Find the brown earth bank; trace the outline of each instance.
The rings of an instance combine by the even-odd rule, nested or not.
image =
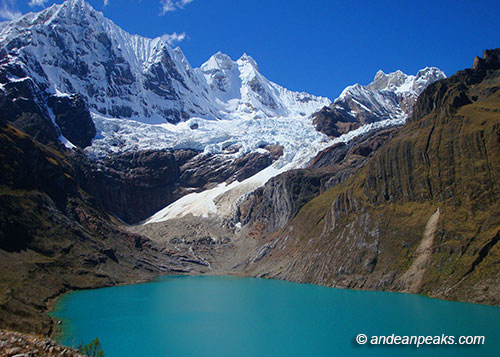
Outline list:
[[[307,169],[290,171],[276,177],[241,201],[237,209],[226,215],[204,218],[188,216],[176,220],[144,225],[128,226],[118,221],[111,213],[127,216],[134,222],[153,208],[141,205],[160,191],[162,181],[187,182],[186,187],[196,181],[201,189],[223,181],[240,180],[268,165],[282,154],[279,147],[268,147],[269,155],[244,157],[228,166],[217,162],[220,158],[204,158],[197,152],[152,152],[123,155],[92,163],[80,151],[69,152],[53,141],[42,142],[14,127],[17,122],[0,119],[0,161],[2,173],[0,179],[0,328],[47,335],[54,333],[56,324],[47,313],[55,299],[68,291],[147,281],[162,274],[234,274],[272,278],[346,288],[413,292],[448,299],[500,305],[500,152],[500,50],[492,50],[476,61],[474,68],[433,84],[419,97],[411,119],[404,127],[380,130],[346,144],[338,144],[318,154]],[[144,190],[143,201],[132,196],[135,185]],[[107,204],[106,188],[117,197]],[[129,214],[132,207],[141,207],[139,215]],[[174,172],[159,170],[173,166]],[[174,199],[165,193],[162,200]]]

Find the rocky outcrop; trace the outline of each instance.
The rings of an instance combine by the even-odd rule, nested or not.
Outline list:
[[[500,225],[500,146],[500,90],[499,50],[486,51],[484,61],[476,59],[474,68],[459,72],[454,76],[430,85],[419,97],[409,123],[393,138],[380,147],[364,166],[341,184],[332,187],[304,205],[296,215],[281,229],[271,234],[254,235],[253,239],[259,242],[258,246],[248,258],[245,271],[257,275],[332,286],[365,289],[411,291],[436,297],[498,305],[500,293],[499,239]],[[273,248],[255,263],[251,263],[264,246]]]
[[[60,135],[64,136],[72,143],[81,148],[88,147],[96,134],[96,130],[86,103],[82,96],[78,95],[66,96],[59,96],[49,95],[43,85],[38,84],[29,77],[24,69],[17,65],[10,64],[7,59],[3,57],[0,61],[0,82],[3,87],[0,91],[0,101],[1,119],[9,122],[41,143],[48,144],[60,145],[58,139]]]
[[[30,135],[37,140],[46,144],[56,142],[59,134],[53,124],[45,107],[38,103],[45,103],[46,97],[41,90],[31,79],[26,77],[22,69],[18,66],[8,64],[4,67],[0,65],[0,82],[3,86],[3,90],[0,90],[0,120],[8,121],[24,132]],[[7,77],[13,74],[23,79],[12,81]],[[1,58],[0,62],[5,63],[5,58]]]
[[[350,131],[359,128],[362,124],[362,122],[372,122],[365,119],[361,120],[349,114],[345,109],[338,107],[332,104],[332,105],[323,108],[318,112],[313,115],[313,123],[318,131],[332,137],[337,137]]]
[[[482,57],[476,56],[473,63],[472,70],[496,70],[500,68],[500,49],[490,49],[484,51]]]
[[[63,346],[48,338],[42,338],[42,337],[4,330],[0,330],[0,355],[5,356],[59,356],[57,355],[76,357],[84,357],[85,355],[75,349],[69,347]]]
[[[59,97],[53,96],[49,97],[48,102],[49,107],[51,108],[55,117],[55,121],[64,136],[72,143],[80,148],[84,148],[90,145],[92,140],[96,134],[96,129],[87,106],[82,96],[77,95]]]
[[[180,174],[179,181],[182,186],[187,187],[209,188],[215,184],[226,181],[228,183],[235,181],[242,181],[252,176],[270,165],[283,154],[282,147],[276,146],[268,146],[265,150],[257,152],[252,152],[236,158],[231,154],[225,155],[201,154],[183,164],[180,168]]]
[[[227,149],[226,154],[219,155],[199,152],[194,150],[165,150],[130,152],[107,157],[97,161],[90,160],[78,152],[69,153],[79,181],[84,189],[95,197],[102,206],[106,210],[127,223],[136,223],[143,220],[188,193],[202,191],[223,182],[231,183],[235,180],[241,181],[255,174],[264,168],[270,165],[283,154],[282,148],[278,146],[267,146],[259,151],[237,156],[238,148]]]
[[[146,218],[169,203],[177,199],[184,191],[178,186],[179,166],[175,154],[169,151],[148,151],[146,152],[135,152],[109,157],[97,162],[89,160],[81,154],[76,153],[72,154],[72,159],[82,186],[86,191],[93,195],[103,208],[123,221],[134,223]],[[193,157],[199,153],[187,151],[178,154],[180,156]]]

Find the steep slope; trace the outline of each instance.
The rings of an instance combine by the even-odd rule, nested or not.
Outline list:
[[[419,97],[410,120],[397,136],[383,146],[363,168],[342,184],[335,186],[304,205],[297,215],[276,233],[260,235],[260,247],[268,247],[264,255],[259,256],[260,249],[252,252],[257,259],[249,258],[244,271],[254,274],[339,287],[409,291],[444,298],[500,305],[499,245],[500,229],[500,113],[500,50],[485,51],[482,59],[476,59],[472,69],[461,71],[449,78],[430,85]]]
[[[401,127],[395,126],[390,128],[375,129],[346,142],[339,142],[319,152],[307,167],[285,172],[271,179],[263,186],[247,195],[237,208],[234,219],[242,224],[251,227],[258,224],[264,232],[273,232],[283,227],[290,219],[294,217],[305,204],[328,189],[345,181],[355,172],[366,164],[369,158],[373,156],[382,144],[394,137]]]
[[[427,86],[436,81],[447,77],[442,71],[434,67],[428,67],[421,70],[415,75],[407,75],[400,71],[387,74],[381,71],[377,72],[373,81],[367,85],[356,84],[345,88],[339,97],[332,104],[313,115],[314,122],[316,129],[328,135],[335,137],[366,124],[386,120],[392,120],[396,123],[402,123],[410,115],[417,98]]]
[[[164,250],[144,237],[128,233],[118,228],[117,224],[81,186],[78,163],[60,151],[42,144],[16,129],[0,117],[0,167],[2,171],[0,182],[0,324],[4,328],[49,335],[54,329],[54,322],[47,314],[51,301],[56,297],[70,290],[99,287],[146,280],[161,273],[176,272],[203,271],[203,267],[197,259],[188,253]]]

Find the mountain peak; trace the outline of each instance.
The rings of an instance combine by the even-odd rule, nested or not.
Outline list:
[[[386,76],[385,72],[384,71],[380,69],[380,70],[377,71],[375,75],[374,80],[377,80],[378,78],[382,78]]]
[[[386,74],[383,71],[379,70],[375,76],[373,82],[366,86],[370,89],[375,90],[383,90],[387,89],[392,90],[392,87],[399,87],[405,82],[408,77],[409,76],[399,70]]]
[[[234,67],[234,62],[228,55],[223,53],[219,51],[213,55],[203,64],[202,64],[201,68],[203,71],[222,70],[228,70]]]
[[[85,15],[89,13],[98,13],[98,11],[94,9],[91,5],[84,0],[67,0],[60,5],[59,4],[60,14],[68,17],[73,18],[77,18]]]
[[[80,23],[88,21],[89,16],[96,20],[101,21],[105,20],[104,15],[93,8],[90,4],[83,0],[67,0],[60,4],[54,4],[36,13],[27,13],[17,20],[15,20],[19,25],[17,30],[22,30],[22,28],[44,24],[58,23],[63,22]]]
[[[255,60],[250,56],[246,53],[242,53],[244,54],[237,60],[238,63],[242,63],[244,64],[248,63],[258,71],[258,66]]]
[[[226,54],[219,51],[199,68],[192,68],[180,49],[173,50],[161,37],[152,39],[129,34],[83,0],[68,0],[61,4],[55,4],[37,13],[28,13],[15,22],[5,24],[0,33],[0,47],[7,51],[10,62],[0,66],[0,73],[6,72],[5,78],[16,77],[30,77],[38,87],[41,96],[80,94],[87,103],[92,114],[101,118],[118,118],[154,124],[167,122],[176,123],[192,118],[212,118],[236,119],[251,117],[277,117],[294,115],[301,116],[309,115],[331,102],[328,99],[286,90],[259,74],[255,60],[245,53],[235,62]],[[9,63],[22,62],[21,68],[14,73]]]
[[[82,0],[67,0],[62,3],[62,6],[82,7],[91,7],[86,1]]]
[[[344,132],[346,127],[350,130],[354,127],[364,124],[387,120],[396,120],[400,125],[410,115],[414,104],[418,96],[429,84],[447,77],[442,71],[435,67],[426,67],[418,72],[417,75],[408,75],[399,70],[386,74],[381,70],[377,71],[373,81],[367,85],[354,84],[346,88],[330,107],[329,111],[322,111],[314,115],[317,129],[330,136],[338,136]]]
[[[417,72],[416,77],[419,78],[433,76],[440,77],[440,79],[443,78],[444,72],[442,72],[439,68],[435,67],[425,67]]]

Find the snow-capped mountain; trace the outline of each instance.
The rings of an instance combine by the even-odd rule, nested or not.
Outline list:
[[[357,84],[346,88],[335,102],[335,106],[345,110],[349,109],[349,114],[357,117],[361,116],[367,118],[371,116],[384,119],[396,119],[409,114],[416,99],[428,85],[438,80],[446,78],[446,76],[440,69],[433,67],[428,67],[421,70],[415,75],[407,75],[400,70],[387,74],[380,70],[376,74],[373,82],[365,86]]]
[[[315,97],[306,93],[293,92],[267,80],[259,71],[257,64],[254,59],[246,54],[236,61],[232,61],[230,57],[219,51],[201,66],[201,71],[207,82],[218,106],[223,107],[222,111],[226,113],[240,113],[251,114],[254,118],[285,116],[309,116],[321,106],[331,104],[327,98]]]
[[[428,85],[438,80],[446,78],[445,73],[435,67],[428,67],[421,70],[415,75],[408,75],[399,70],[388,74],[380,70],[376,74],[373,82],[367,85],[356,84],[346,87],[339,97],[328,107],[315,114],[314,119],[317,129],[330,136],[338,136],[366,124],[387,120],[395,120],[403,123],[411,113],[412,108],[418,97]]]
[[[282,153],[270,166],[250,180],[245,190],[240,186],[235,190],[241,194],[264,183],[269,177],[289,169],[305,167],[316,154],[333,143],[324,130],[316,131],[310,115],[325,107],[318,113],[336,111],[350,126],[335,136],[347,134],[335,140],[345,141],[376,128],[394,124],[391,120],[404,120],[409,101],[414,100],[426,85],[444,75],[438,69],[425,69],[416,76],[407,76],[400,72],[387,75],[379,72],[371,85],[348,87],[334,103],[326,98],[290,91],[266,79],[259,71],[256,60],[245,54],[235,61],[223,53],[217,53],[199,68],[193,68],[179,48],[172,49],[160,38],[150,39],[127,33],[82,0],[69,0],[60,5],[54,5],[38,13],[27,14],[0,27],[0,106],[21,129],[37,127],[27,133],[39,139],[59,140],[69,147],[80,146],[93,159],[126,152],[193,149],[198,153],[221,157],[225,167],[251,153],[270,156],[267,147],[281,147]]]
[[[7,77],[14,78],[19,73],[30,78],[44,91],[52,95],[79,94],[85,98],[92,112],[107,117],[132,119],[151,124],[166,123],[176,123],[195,117],[210,119],[230,119],[241,116],[259,118],[296,115],[306,116],[331,102],[327,99],[303,93],[292,92],[266,79],[258,70],[257,64],[249,55],[243,55],[238,61],[232,61],[228,56],[218,53],[199,68],[192,68],[180,48],[172,49],[160,38],[151,39],[127,33],[82,0],[69,0],[60,5],[54,5],[38,13],[30,13],[3,26],[0,35],[0,44],[2,48],[2,65],[7,68]]]

